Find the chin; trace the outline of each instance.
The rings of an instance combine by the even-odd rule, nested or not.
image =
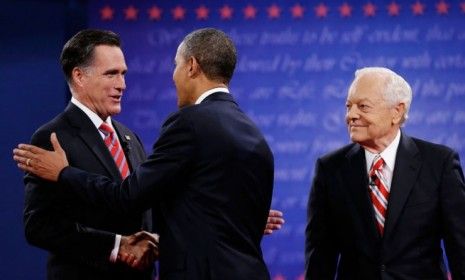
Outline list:
[[[350,134],[350,138],[352,142],[359,143],[364,141],[365,140],[364,138],[359,136],[359,135]]]
[[[114,116],[120,113],[121,112],[121,108],[117,109],[115,109],[110,112],[110,116]]]

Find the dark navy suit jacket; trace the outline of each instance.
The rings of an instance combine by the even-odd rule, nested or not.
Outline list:
[[[269,279],[269,274],[263,259],[260,245],[270,206],[272,194],[274,166],[272,154],[262,134],[249,118],[243,113],[229,93],[213,93],[200,104],[186,107],[173,114],[163,125],[161,134],[154,146],[152,155],[119,187],[111,179],[86,173],[73,167],[67,167],[61,172],[59,180],[62,184],[69,185],[73,191],[96,205],[103,204],[114,211],[124,213],[134,213],[153,207],[158,214],[156,218],[160,234],[160,279]]]
[[[150,213],[125,215],[117,215],[98,205],[92,205],[69,191],[61,184],[53,184],[47,181],[41,180],[27,173],[25,177],[25,196],[24,219],[26,237],[29,243],[49,251],[47,274],[48,279],[108,279],[114,280],[151,279],[151,269],[142,272],[109,262],[110,253],[114,246],[115,234],[130,234],[144,229],[151,230],[151,220]],[[51,150],[50,136],[51,132],[56,132],[60,142],[67,155],[70,164],[87,171],[107,176],[113,180],[121,182],[121,176],[111,155],[94,125],[84,112],[70,102],[65,111],[37,130],[32,137],[31,143]],[[145,160],[145,152],[137,136],[120,123],[113,121],[113,125],[118,135],[131,169],[137,166]]]
[[[368,181],[364,151],[359,144],[350,144],[317,160],[316,169],[308,205],[308,222],[306,230],[306,279],[334,279],[337,271],[337,279],[447,279],[440,239],[443,239],[453,279],[465,279],[465,190],[464,177],[457,154],[447,147],[412,138],[402,133],[396,157],[383,237],[377,232],[373,210],[368,191]]]

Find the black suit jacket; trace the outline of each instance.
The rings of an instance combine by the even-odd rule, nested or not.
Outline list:
[[[47,269],[48,279],[150,279],[151,270],[141,272],[115,264],[111,264],[108,260],[114,245],[115,233],[122,234],[129,234],[151,226],[149,212],[144,219],[142,215],[115,215],[101,206],[92,205],[66,190],[65,186],[53,184],[47,181],[41,180],[27,173],[24,180],[26,186],[24,216],[26,238],[30,244],[50,251]],[[107,176],[120,182],[121,178],[115,163],[102,138],[90,119],[77,107],[70,103],[64,112],[37,130],[32,137],[32,144],[51,149],[50,136],[51,132],[56,132],[59,140],[68,157],[69,163],[88,171]],[[129,130],[118,122],[112,121],[125,152],[128,163],[133,168],[145,160],[145,152],[138,138]]]
[[[352,144],[318,159],[308,206],[308,222],[306,232],[306,279],[334,279],[336,272],[339,279],[446,279],[441,246],[441,239],[443,239],[453,279],[465,279],[465,192],[464,177],[457,154],[447,147],[408,137],[402,133],[397,153],[391,188],[383,237],[380,236],[375,226],[375,220],[372,206],[368,191],[368,181],[364,151],[358,144]]]
[[[124,209],[128,212],[139,211],[153,206],[160,211],[156,220],[160,222],[160,279],[269,279],[269,273],[263,260],[260,244],[271,201],[273,182],[273,156],[262,134],[247,116],[242,112],[228,93],[215,93],[198,105],[186,107],[173,114],[163,125],[161,136],[155,144],[152,155],[126,180],[120,188],[107,178],[91,175],[73,167],[67,167],[61,173],[59,181],[70,186],[73,191],[96,204],[104,203],[114,211]],[[86,183],[85,189],[79,186]]]

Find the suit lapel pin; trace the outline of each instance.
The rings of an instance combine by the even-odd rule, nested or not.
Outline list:
[[[131,140],[131,137],[129,135],[125,135],[125,139],[129,141]]]

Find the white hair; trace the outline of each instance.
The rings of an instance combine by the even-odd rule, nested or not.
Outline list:
[[[399,103],[405,103],[405,112],[402,119],[402,123],[408,119],[408,114],[410,107],[412,99],[412,90],[410,86],[406,80],[399,75],[393,71],[387,68],[381,67],[367,67],[356,70],[354,80],[350,86],[349,93],[352,89],[352,88],[358,81],[361,77],[367,74],[371,74],[378,75],[383,78],[385,82],[384,87],[383,96],[384,100],[392,105],[396,105]]]

